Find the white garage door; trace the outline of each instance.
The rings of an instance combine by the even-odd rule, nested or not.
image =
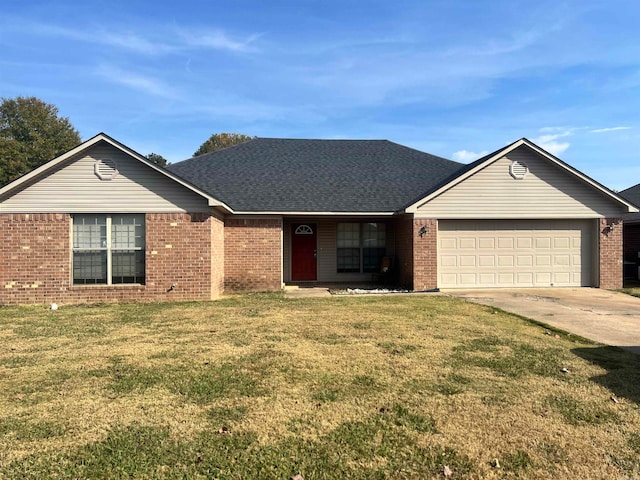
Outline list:
[[[440,220],[438,226],[438,284],[440,288],[519,287],[592,286],[592,238],[595,227],[594,220],[560,220],[556,221],[524,220],[476,221]]]

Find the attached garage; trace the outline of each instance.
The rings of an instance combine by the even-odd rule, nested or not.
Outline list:
[[[558,286],[573,287],[594,285],[594,254],[597,242],[595,220],[439,220],[438,225],[438,287],[443,288],[522,287],[543,287]]]

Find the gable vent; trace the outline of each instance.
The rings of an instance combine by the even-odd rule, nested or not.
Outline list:
[[[517,161],[513,161],[510,166],[510,174],[513,178],[518,179],[522,179],[526,176],[529,171],[528,167],[522,162]]]
[[[119,173],[115,161],[111,160],[96,160],[94,163],[94,172],[97,177],[101,180],[111,180],[116,177]]]

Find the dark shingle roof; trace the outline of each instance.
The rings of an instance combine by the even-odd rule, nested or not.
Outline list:
[[[398,211],[430,192],[436,186],[462,168],[463,164],[432,155],[385,140],[319,140],[258,138],[251,141],[170,165],[168,169],[237,211],[362,212],[387,212]]]
[[[637,206],[640,206],[640,184],[628,188],[620,192],[619,191],[619,195],[626,200]],[[636,222],[640,220],[640,213],[631,213],[624,216],[624,221]]]

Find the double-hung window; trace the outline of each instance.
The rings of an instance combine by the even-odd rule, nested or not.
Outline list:
[[[86,215],[73,215],[73,283],[77,285],[98,284],[108,285],[119,284],[145,284],[145,216],[140,214]]]
[[[386,251],[386,234],[385,223],[357,223],[338,223],[337,228],[337,273],[377,272]]]

